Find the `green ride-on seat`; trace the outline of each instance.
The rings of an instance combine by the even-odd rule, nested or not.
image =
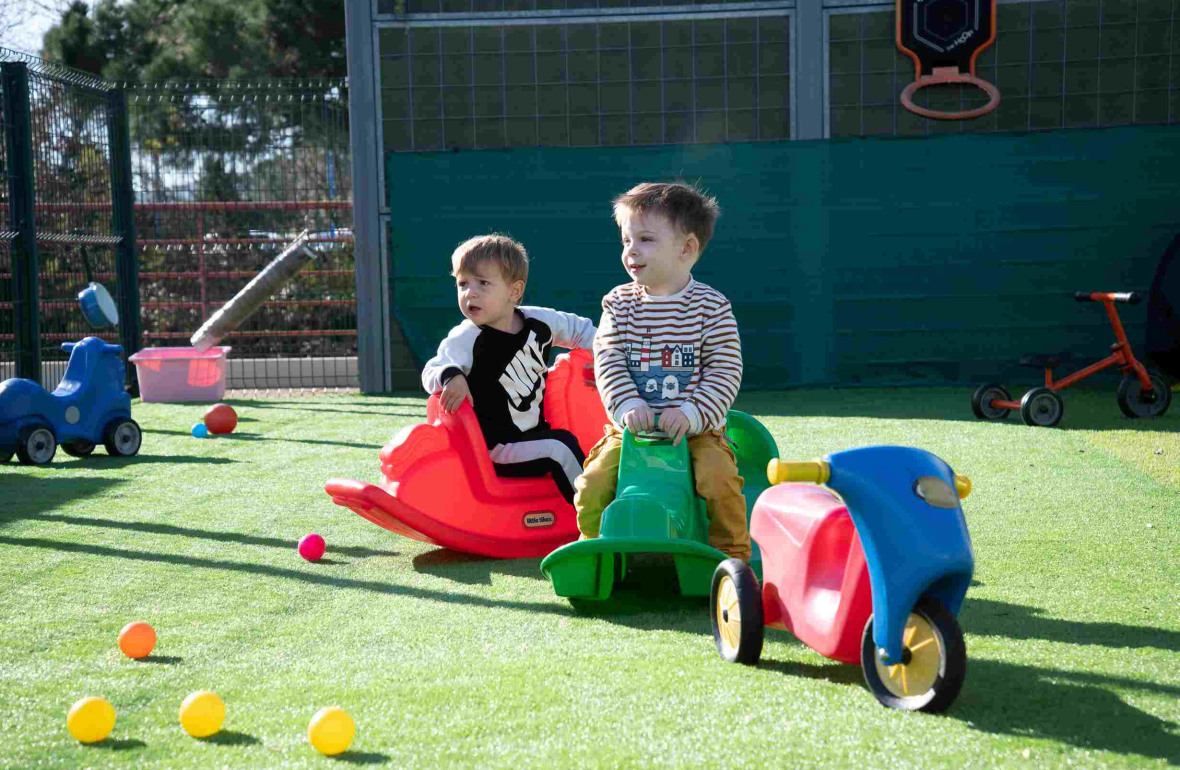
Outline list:
[[[708,545],[708,521],[705,501],[696,494],[687,440],[674,447],[666,438],[636,437],[624,429],[616,499],[603,511],[599,537],[570,543],[553,551],[541,562],[541,571],[552,580],[557,595],[577,599],[606,600],[625,572],[627,554],[646,553],[670,554],[675,564],[680,593],[685,596],[708,596],[716,565],[728,557],[725,553]],[[766,470],[769,460],[778,456],[777,446],[768,430],[750,415],[732,409],[727,416],[727,433],[733,445],[747,506],[747,522],[756,499],[768,485]],[[752,544],[751,566],[760,574],[761,560],[756,545]]]

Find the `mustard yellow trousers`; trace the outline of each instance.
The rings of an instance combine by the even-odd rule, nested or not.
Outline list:
[[[723,432],[712,430],[687,439],[697,494],[705,500],[709,522],[709,544],[732,557],[748,561],[751,554],[745,499],[742,490],[744,481],[738,473],[735,456]],[[583,538],[598,537],[603,511],[616,495],[622,443],[622,430],[609,424],[604,431],[605,435],[591,450],[584,465],[584,473],[576,479],[574,503],[579,530]]]

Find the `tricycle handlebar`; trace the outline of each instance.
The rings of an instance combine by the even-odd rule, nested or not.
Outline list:
[[[1126,302],[1133,305],[1139,303],[1142,299],[1141,293],[1137,292],[1121,292],[1117,293],[1089,292],[1078,291],[1073,295],[1078,302],[1093,301],[1099,302],[1104,301]]]
[[[782,461],[777,458],[772,458],[769,463],[767,470],[768,480],[772,485],[787,482],[793,482],[826,483],[830,478],[830,467],[828,463],[823,461],[789,462]]]

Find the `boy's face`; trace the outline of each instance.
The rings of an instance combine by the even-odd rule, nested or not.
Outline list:
[[[675,294],[687,284],[692,267],[699,253],[699,244],[695,235],[680,233],[668,218],[658,213],[641,214],[632,212],[620,217],[623,266],[632,279],[647,289],[650,294],[660,296]]]
[[[459,307],[464,317],[481,326],[491,326],[506,331],[511,327],[516,304],[522,297],[525,285],[524,281],[507,282],[496,263],[487,262],[477,265],[472,271],[460,270],[455,276]]]

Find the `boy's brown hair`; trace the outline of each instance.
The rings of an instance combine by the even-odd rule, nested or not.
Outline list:
[[[527,283],[529,263],[527,252],[522,244],[507,236],[497,233],[472,237],[455,248],[452,257],[452,275],[458,275],[460,271],[473,272],[481,265],[487,263],[494,263],[509,284],[519,281]]]
[[[702,253],[713,234],[715,222],[720,215],[720,210],[716,199],[696,187],[681,183],[649,183],[639,184],[613,200],[613,211],[616,222],[620,224],[623,217],[628,214],[640,214],[657,213],[664,216],[683,233],[691,233],[697,237]]]

